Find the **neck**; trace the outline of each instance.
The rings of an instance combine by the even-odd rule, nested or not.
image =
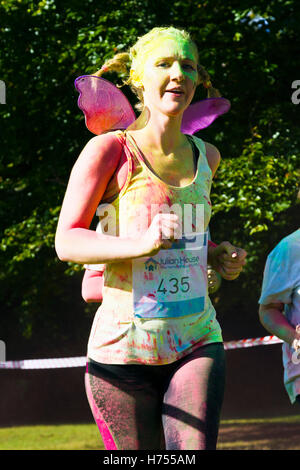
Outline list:
[[[175,149],[184,144],[186,140],[184,136],[182,135],[180,130],[181,128],[182,114],[175,116],[167,116],[160,113],[156,113],[145,108],[142,113],[141,119],[146,113],[148,116],[147,122],[144,128],[138,130],[139,134],[143,137],[143,141],[146,145],[148,144],[154,150],[160,153],[167,155],[175,151]]]

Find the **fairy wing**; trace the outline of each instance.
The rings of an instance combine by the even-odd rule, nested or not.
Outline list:
[[[75,81],[75,87],[80,94],[78,100],[78,106],[84,112],[86,126],[92,133],[99,135],[105,132],[120,129],[126,129],[136,118],[135,114],[129,102],[123,93],[115,86],[110,82],[100,77],[88,75],[78,77]]]
[[[75,88],[79,92],[78,105],[84,114],[86,126],[92,133],[99,135],[105,132],[120,129],[125,129],[136,120],[136,116],[132,107],[127,99],[120,89],[107,80],[100,77],[89,75],[83,75],[75,79]],[[230,107],[230,102],[223,98],[208,98],[192,104],[184,111],[181,128],[182,133],[191,135],[200,130],[207,127],[219,116],[227,112]]]
[[[231,105],[230,104],[229,100],[222,97],[216,98],[209,98],[196,102],[192,104],[187,108],[183,114],[181,129],[181,133],[192,135],[198,131],[211,125],[213,121],[223,114],[229,111]]]

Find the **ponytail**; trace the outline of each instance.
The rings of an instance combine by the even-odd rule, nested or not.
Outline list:
[[[143,94],[141,88],[135,85],[130,74],[130,72],[132,61],[131,54],[127,52],[119,53],[110,59],[106,61],[100,69],[93,74],[94,75],[100,77],[105,73],[110,72],[115,72],[123,75],[127,77],[127,79],[123,81],[123,85],[115,85],[119,88],[125,85],[129,85],[132,91],[137,95],[139,102],[134,106],[138,111],[142,111],[143,107]]]
[[[207,91],[207,95],[210,99],[211,98],[221,97],[219,90],[218,90],[212,86],[212,83],[210,79],[210,76],[203,66],[199,65],[198,68],[199,80],[198,84],[202,83],[205,89],[206,87]]]
[[[99,77],[104,73],[109,72],[116,72],[122,74],[129,74],[130,66],[131,62],[129,53],[123,52],[125,53],[119,53],[117,54],[112,58],[106,61],[102,67],[98,71],[93,74]]]

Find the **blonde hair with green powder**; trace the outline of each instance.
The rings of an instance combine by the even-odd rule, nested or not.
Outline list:
[[[199,57],[198,50],[196,45],[187,31],[179,29],[172,27],[155,27],[143,36],[139,37],[136,43],[130,48],[129,52],[118,53],[113,57],[105,62],[101,68],[92,75],[101,76],[107,72],[115,72],[127,76],[127,80],[123,80],[123,85],[118,86],[129,85],[132,91],[137,95],[139,102],[135,107],[141,111],[143,108],[143,97],[142,84],[135,78],[138,74],[140,68],[143,64],[142,58],[150,51],[154,40],[157,39],[169,38],[175,40],[184,40],[192,44],[196,53],[197,60]],[[197,85],[202,84],[207,90],[208,97],[220,97],[220,92],[213,87],[208,72],[199,64],[197,65],[198,75],[198,80]]]

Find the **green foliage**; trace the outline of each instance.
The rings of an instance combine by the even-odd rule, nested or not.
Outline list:
[[[214,216],[211,225],[213,239],[220,241],[226,239],[246,248],[249,253],[246,271],[239,281],[231,284],[237,303],[244,306],[243,287],[252,285],[253,306],[257,300],[263,265],[268,251],[299,222],[299,211],[295,204],[299,183],[299,149],[300,145],[299,108],[291,102],[291,83],[298,78],[299,14],[296,0],[244,1],[147,1],[143,0],[109,1],[98,0],[59,2],[55,0],[33,1],[6,0],[0,2],[0,79],[6,83],[6,105],[0,105],[1,146],[0,157],[0,286],[2,294],[2,317],[0,321],[0,338],[14,334],[33,340],[41,334],[48,337],[46,343],[64,344],[74,336],[74,323],[67,332],[62,326],[63,320],[72,317],[88,329],[95,306],[85,306],[80,297],[81,266],[58,262],[54,248],[54,237],[58,216],[71,168],[84,144],[92,136],[85,128],[83,116],[77,106],[78,95],[73,86],[75,77],[98,70],[105,60],[117,52],[127,50],[137,38],[153,27],[172,24],[190,30],[199,47],[200,61],[211,74],[214,85],[231,101],[231,111],[198,135],[219,147],[223,158],[212,191]],[[221,312],[233,309],[227,297],[226,284],[215,299]],[[195,99],[205,98],[204,89],[198,88]],[[135,97],[124,87],[124,92],[134,105]]]
[[[239,158],[224,160],[219,172],[216,187],[214,193],[214,213],[229,213],[233,207],[239,212],[239,218],[248,237],[258,232],[270,229],[277,215],[290,207],[292,202],[296,199],[296,189],[299,181],[300,169],[297,169],[297,156],[293,154],[288,156],[280,154],[275,154],[260,141],[247,142]],[[240,231],[240,225],[237,230]]]

